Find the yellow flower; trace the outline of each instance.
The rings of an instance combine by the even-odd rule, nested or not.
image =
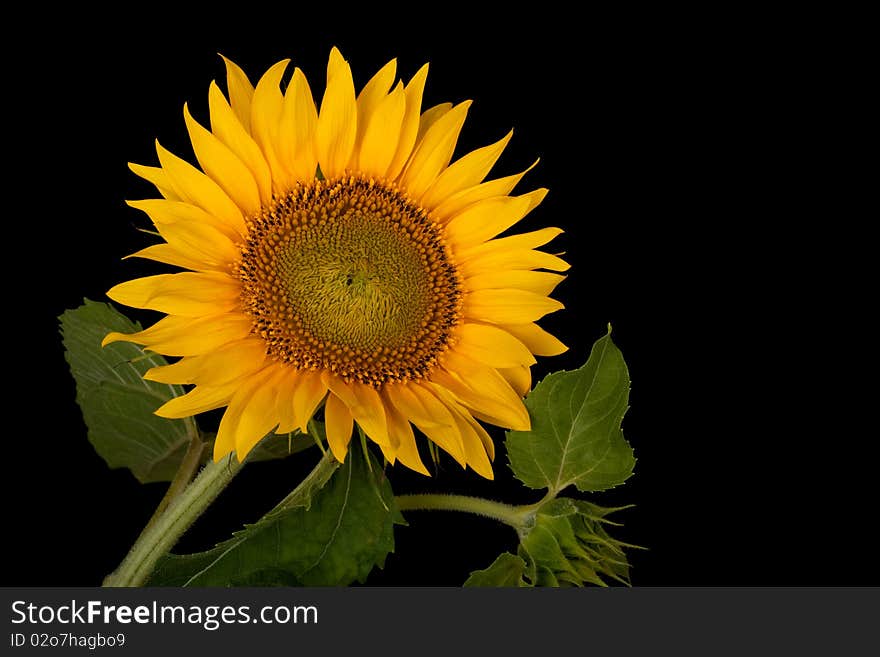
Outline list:
[[[470,102],[443,103],[421,112],[427,64],[405,85],[396,79],[396,60],[386,64],[356,96],[350,67],[335,47],[330,53],[326,89],[318,111],[305,75],[297,68],[282,92],[287,59],[271,67],[254,88],[241,68],[226,60],[228,100],[214,82],[209,89],[210,130],[199,124],[184,106],[185,121],[201,171],[157,144],[159,167],[131,165],[133,171],[155,185],[164,198],[129,202],[147,214],[164,240],[133,255],[192,270],[137,279],[113,287],[107,295],[118,303],[168,314],[153,326],[130,336],[112,332],[103,343],[126,340],[181,360],[146,372],[147,380],[196,386],[155,411],[163,417],[180,418],[226,406],[215,440],[215,460],[235,450],[241,460],[267,432],[301,431],[323,403],[328,443],[337,460],[344,460],[355,421],[388,459],[428,475],[418,453],[412,424],[460,463],[491,479],[495,446],[478,420],[517,430],[529,429],[529,416],[521,400],[529,389],[533,355],[558,355],[566,347],[534,322],[563,305],[548,296],[569,266],[558,257],[536,250],[562,232],[556,227],[497,238],[543,201],[545,189],[509,196],[524,173],[483,182],[512,135],[450,163]]]

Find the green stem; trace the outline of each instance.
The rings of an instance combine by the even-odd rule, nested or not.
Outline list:
[[[178,469],[167,490],[141,534],[149,530],[161,516],[173,500],[177,498],[192,481],[198,471],[205,449],[205,443],[197,433],[191,440]]]
[[[468,512],[500,521],[519,531],[526,527],[530,517],[534,512],[534,505],[529,507],[519,507],[481,498],[457,495],[435,494],[397,495],[395,499],[398,509],[402,511],[429,510],[442,510]]]
[[[143,585],[153,570],[158,560],[170,550],[182,535],[234,477],[242,467],[231,453],[218,462],[209,462],[193,482],[178,495],[168,506],[166,510],[145,529],[119,567],[104,580],[104,587],[129,587]]]

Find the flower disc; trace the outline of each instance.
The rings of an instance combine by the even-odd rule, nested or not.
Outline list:
[[[243,285],[243,306],[254,318],[255,331],[266,340],[269,354],[299,369],[327,369],[347,382],[356,381],[377,387],[386,382],[424,378],[450,341],[451,330],[458,320],[461,302],[455,270],[451,263],[439,227],[395,189],[360,179],[351,178],[333,182],[317,181],[294,189],[254,220],[237,270]]]

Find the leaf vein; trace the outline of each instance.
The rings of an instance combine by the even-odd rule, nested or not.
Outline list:
[[[335,540],[341,526],[349,500],[353,468],[355,467],[353,462],[347,472],[346,489],[342,506],[340,509],[336,525],[324,548],[314,563],[303,571],[303,576],[314,568],[320,563]],[[351,455],[349,458],[353,458]]]

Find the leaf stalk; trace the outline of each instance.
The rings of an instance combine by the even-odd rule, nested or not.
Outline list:
[[[471,513],[499,521],[512,527],[519,533],[530,528],[533,524],[536,511],[539,505],[519,506],[510,505],[483,498],[458,495],[435,494],[396,495],[395,500],[399,511],[434,510],[457,511]]]

